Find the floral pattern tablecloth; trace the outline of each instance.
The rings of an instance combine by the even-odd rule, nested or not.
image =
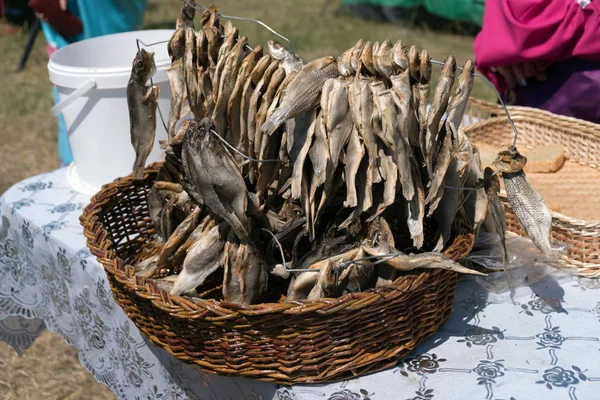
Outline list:
[[[599,399],[600,388],[600,282],[581,278],[557,278],[553,276],[518,290],[512,301],[507,293],[499,295],[486,291],[473,278],[463,278],[458,285],[452,316],[438,333],[423,344],[394,368],[372,375],[333,384],[289,387],[242,378],[232,378],[210,375],[177,360],[145,339],[113,300],[103,269],[87,249],[78,218],[89,198],[71,190],[66,181],[66,168],[19,182],[0,199],[0,339],[10,344],[19,352],[25,351],[45,327],[78,349],[81,363],[100,382],[108,386],[119,399],[178,399],[351,400],[410,399],[414,400],[461,399],[515,400],[534,399]]]

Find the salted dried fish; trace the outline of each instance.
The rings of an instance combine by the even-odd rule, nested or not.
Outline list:
[[[198,67],[196,61],[196,39],[194,30],[188,27],[185,33],[186,33],[185,51],[183,60],[184,80],[187,91],[188,102],[194,116],[201,119],[205,113],[205,108],[203,92],[198,79]]]
[[[181,58],[173,62],[165,71],[169,80],[171,92],[171,99],[168,124],[168,137],[170,141],[175,135],[176,125],[180,118],[182,105],[185,92],[185,83],[184,79],[183,62]]]
[[[434,144],[439,135],[439,127],[442,116],[447,108],[452,86],[455,78],[456,64],[454,57],[450,55],[446,58],[444,66],[441,72],[440,78],[436,87],[433,100],[431,107],[427,113],[427,128],[425,142],[426,146],[425,149],[426,163],[428,170],[429,176],[433,176],[434,155],[443,151],[434,148]],[[451,132],[446,132],[446,135],[451,135]],[[434,191],[437,191],[437,187],[434,187]],[[438,143],[441,142],[438,138]],[[438,164],[436,160],[435,164]]]
[[[160,290],[164,290],[165,292],[170,293],[174,285],[178,278],[178,274],[156,279],[152,279],[152,281]],[[188,291],[181,293],[182,295],[190,297],[197,297],[198,293],[195,288]]]
[[[375,68],[374,61],[374,51],[373,53],[374,47],[371,42],[367,41],[364,45],[361,52],[360,57],[360,62],[369,73],[375,76],[377,72]]]
[[[225,243],[230,228],[227,223],[221,223],[211,229],[194,242],[188,251],[182,266],[182,270],[172,288],[170,292],[171,295],[179,295],[193,290],[204,283],[205,279],[217,270],[221,265]]]
[[[451,137],[444,126],[440,132],[440,138],[442,144],[439,150],[429,183],[429,189],[424,203],[429,206],[427,215],[430,216],[435,212],[444,193],[444,179],[449,166],[454,158],[453,154],[451,152],[452,144]]]
[[[413,157],[411,164],[412,181],[415,189],[415,193],[413,197],[407,204],[407,225],[413,242],[413,246],[420,250],[423,246],[425,237],[424,226],[425,202],[425,196],[419,167],[416,163],[415,159]]]
[[[243,151],[248,155],[250,151],[250,147],[248,130],[249,126],[248,122],[250,102],[252,95],[256,86],[271,63],[272,59],[269,55],[264,55],[259,59],[247,78],[242,91],[240,114],[239,118],[240,120],[240,140],[238,149]]]
[[[447,107],[447,119],[446,117],[447,133],[451,134],[454,149],[458,151],[460,140],[460,135],[459,130],[462,123],[464,115],[474,82],[474,64],[471,60],[467,60],[464,65],[462,71],[459,76],[454,94],[450,100]],[[459,169],[463,171],[468,163],[468,160],[464,160]]]
[[[419,123],[419,143],[423,157],[425,160],[426,150],[427,118],[427,108],[429,101],[430,83],[432,68],[431,60],[427,50],[424,49],[421,54],[420,59],[420,79],[418,85],[419,100],[417,112]]]
[[[362,49],[364,45],[364,41],[360,38],[355,45],[347,50],[338,58],[337,63],[337,67],[339,74],[346,77],[353,76],[357,72],[353,65],[356,65],[356,61],[352,62],[353,56],[357,53],[356,49],[358,48]]]
[[[198,220],[200,213],[200,209],[196,208],[191,214],[187,216],[183,222],[181,222],[170,236],[161,250],[158,261],[159,266],[164,266],[169,258],[174,255],[178,248],[187,240],[189,236],[198,224]]]
[[[223,282],[223,295],[226,301],[244,305],[250,305],[258,302],[261,294],[267,289],[268,276],[266,267],[261,256],[256,249],[248,245],[241,243],[239,245],[235,244],[232,249],[229,244],[236,239],[230,236],[226,245],[223,260],[225,275]]]
[[[405,46],[401,40],[398,40],[394,45],[392,49],[392,58],[394,62],[399,69],[400,73],[408,69],[409,69],[408,53]]]
[[[263,133],[257,125],[258,112],[263,95],[267,88],[273,74],[279,67],[277,60],[271,60],[271,62],[264,74],[257,84],[251,97],[250,102],[247,121],[248,127],[247,131],[249,144],[248,151],[249,149],[248,155],[256,159],[260,144],[257,144]],[[250,170],[256,173],[257,166],[254,164],[250,164]],[[250,177],[251,182],[255,182],[255,176]]]
[[[254,48],[243,60],[239,69],[232,94],[229,98],[227,106],[227,116],[229,128],[229,136],[231,144],[236,148],[240,149],[240,132],[241,134],[240,120],[242,96],[244,86],[247,81],[248,77],[254,68],[257,62],[262,56],[262,46],[259,45]]]
[[[475,188],[474,193],[469,194],[467,193],[462,196],[468,196],[463,200],[464,204],[465,217],[472,223],[473,233],[478,236],[480,227],[484,222],[488,208],[489,198],[482,184],[485,179],[479,153],[476,148],[472,148],[469,154],[469,159],[464,179],[461,179],[461,184],[466,187]],[[460,164],[459,166],[459,175],[460,173]],[[494,179],[498,179],[495,175]]]
[[[218,55],[219,49],[221,45],[221,36],[219,30],[213,26],[208,27],[203,29],[207,39],[208,47],[207,45],[209,64],[212,69],[212,74],[214,74],[214,70],[216,67],[218,59]]]
[[[149,278],[158,272],[159,268],[158,261],[159,255],[155,254],[138,263],[135,267],[135,275],[140,277]]]
[[[372,130],[371,119],[373,115],[373,109],[372,94],[369,84],[370,80],[367,78],[362,78],[357,75],[354,80],[354,84],[349,86],[349,99],[351,114],[359,135],[362,140],[367,151],[368,161],[366,168],[364,184],[365,202],[362,206],[361,212],[371,207],[372,203],[372,188],[373,184],[381,181],[377,161],[377,146],[375,140],[376,138]]]
[[[280,85],[281,85],[286,75],[285,70],[281,67],[277,67],[270,76],[267,87],[263,89],[264,93],[262,96],[260,106],[257,113],[256,122],[256,136],[254,146],[255,153],[259,158],[263,158],[261,151],[263,148],[263,137],[271,138],[274,134],[268,135],[263,135],[260,128],[267,118],[267,113],[270,106]],[[269,70],[266,71],[265,77],[269,74]],[[267,139],[265,142],[265,146],[268,141]]]
[[[262,126],[261,130],[269,135],[287,120],[295,117],[301,113],[317,106],[319,102],[321,89],[325,81],[338,75],[335,57],[324,57],[319,59],[314,60],[303,66],[294,79],[287,88],[284,94],[279,107],[271,116],[267,122]]]
[[[319,272],[315,271],[316,272],[304,272],[297,277],[292,281],[288,287],[288,290],[285,302],[290,302],[294,301],[303,300],[307,298],[312,289],[313,289],[319,278]]]
[[[368,255],[378,257],[387,258],[386,263],[399,271],[408,271],[421,268],[430,269],[444,269],[466,274],[479,275],[485,275],[485,274],[462,266],[441,253],[432,252],[406,255],[394,249],[388,252],[383,251],[381,247],[377,248],[373,248],[369,246],[363,245],[362,248]],[[396,255],[394,258],[385,257],[392,253]]]
[[[361,60],[360,62],[362,52],[364,47],[366,43],[361,39],[355,44],[355,45],[352,50],[352,52],[350,58],[350,65],[352,70],[356,72],[360,72],[361,68]]]
[[[392,50],[394,46],[390,40],[384,40],[379,46],[376,53],[373,53],[373,62],[375,70],[384,81],[390,83],[390,76],[397,71],[397,67],[394,62],[393,57],[393,52]]]
[[[247,37],[241,37],[233,46],[227,56],[220,74],[219,81],[216,81],[217,89],[215,93],[213,84],[213,99],[216,92],[217,95],[215,105],[212,115],[212,119],[218,132],[226,133],[227,121],[227,106],[232,93],[234,89],[240,65],[242,61],[242,55],[243,49],[247,42]]]
[[[277,92],[285,79],[285,70],[280,66],[273,74],[265,93],[261,101],[261,105],[257,114],[256,128],[259,135],[256,140],[255,146],[257,158],[262,159],[273,159],[277,158],[281,144],[281,140],[282,134],[281,130],[276,130],[272,135],[260,135],[260,127],[267,118],[270,106],[274,101]],[[272,173],[277,167],[276,163],[269,162],[265,163],[261,163],[257,166],[258,172],[256,191],[259,196],[263,197],[267,188],[271,182]]]
[[[508,264],[508,256],[506,248],[506,233],[505,210],[503,205],[498,195],[500,191],[500,180],[497,174],[490,168],[486,167],[484,171],[484,189],[487,196],[487,215],[489,215],[492,221],[492,231],[498,234],[501,242],[502,260],[504,265]]]
[[[203,204],[230,224],[235,233],[243,243],[252,243],[251,228],[245,213],[248,199],[248,192],[243,178],[233,158],[225,149],[222,144],[210,131],[213,127],[210,119],[204,119],[199,122],[192,123],[186,134],[183,145],[182,154],[182,166],[185,182],[184,187],[194,201],[199,204]]]
[[[229,58],[229,54],[236,44],[239,34],[239,30],[232,25],[230,21],[227,21],[224,26],[225,32],[225,37],[218,51],[217,58],[217,63],[215,68],[212,91],[216,102],[216,97],[218,93],[219,87],[223,80],[221,77],[225,64]],[[240,46],[240,55],[242,47],[244,46]]]
[[[412,153],[408,137],[401,131],[404,117],[400,107],[397,107],[399,102],[396,92],[387,90],[379,94],[378,101],[380,109],[384,134],[387,143],[391,138],[393,144],[390,148],[394,151],[395,158],[395,165],[397,166],[399,179],[401,184],[403,197],[409,201],[413,198],[415,191],[412,179],[411,166],[411,161]],[[392,78],[393,86],[399,86],[395,75]],[[398,79],[407,79],[406,71],[400,75]]]
[[[442,251],[449,242],[453,223],[455,219],[462,196],[460,190],[441,188],[442,194],[439,204],[436,208],[434,215],[438,223],[438,229],[436,234],[439,235],[433,251]],[[444,185],[455,188],[461,186],[461,181],[458,169],[458,164],[456,158],[452,157],[445,174],[444,179]]]
[[[278,42],[273,40],[269,40],[268,45],[269,51],[272,57],[280,62],[280,64],[284,69],[287,74],[300,71],[305,63],[305,61],[301,58]]]
[[[319,269],[318,277],[316,282],[307,296],[307,300],[313,300],[325,298],[339,297],[351,282],[355,287],[366,286],[363,274],[368,267],[364,263],[358,264],[353,264],[341,272],[337,280],[335,269],[344,263],[361,257],[359,247],[334,256],[330,257],[315,264],[310,268]],[[370,274],[366,273],[367,279]]]
[[[360,138],[358,131],[355,125],[353,125],[346,151],[345,176],[347,195],[346,199],[344,202],[344,207],[356,207],[358,204],[358,198],[356,186],[356,178],[362,159],[365,154],[365,150]]]
[[[312,122],[309,128],[306,132],[306,136],[303,141],[303,144],[293,165],[293,169],[291,187],[291,194],[293,199],[298,199],[301,197],[302,187],[302,180],[304,173],[304,164],[312,142],[316,125],[316,115],[312,118]]]
[[[505,189],[510,206],[520,224],[533,242],[544,255],[553,260],[557,258],[557,254],[551,245],[552,216],[550,211],[543,201],[543,197],[532,187],[525,174],[523,168],[527,161],[526,157],[521,155],[514,147],[500,153],[492,165],[501,171]]]
[[[146,82],[154,75],[156,68],[154,61],[154,53],[147,52],[144,48],[137,52],[133,62],[132,69],[126,92],[128,108],[129,110],[131,142],[135,151],[136,155],[133,167],[133,175],[134,179],[143,179],[146,161],[154,145],[156,126],[156,117],[157,101],[159,93],[159,86],[146,87]]]
[[[348,142],[353,124],[349,108],[348,89],[344,81],[337,78],[333,80],[333,86],[328,95],[326,108],[327,112],[325,120],[326,130],[329,137],[329,146],[333,168],[337,167],[340,155],[344,147]]]

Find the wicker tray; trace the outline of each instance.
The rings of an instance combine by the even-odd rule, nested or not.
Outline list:
[[[400,277],[391,286],[331,299],[290,303],[265,303],[246,307],[221,301],[219,281],[212,282],[212,286],[199,288],[216,298],[193,302],[182,297],[168,295],[150,282],[135,276],[131,263],[153,251],[153,230],[146,203],[146,195],[160,167],[156,164],[146,170],[145,181],[134,181],[130,175],[105,186],[91,200],[80,219],[90,250],[104,267],[116,301],[142,332],[155,344],[165,349],[178,359],[198,366],[208,372],[226,375],[238,375],[286,384],[336,381],[389,368],[438,329],[447,319],[451,311],[458,273],[444,270],[418,270]],[[475,238],[463,228],[458,226],[456,238],[445,253],[455,260],[470,253]]]
[[[531,181],[535,184],[546,185],[553,190],[562,191],[570,194],[569,199],[571,203],[586,208],[596,216],[596,204],[599,195],[596,188],[600,188],[600,125],[527,107],[509,106],[509,111],[519,133],[517,148],[530,148],[542,144],[556,143],[564,146],[567,160],[572,165],[562,168],[567,170],[566,175],[557,174],[545,174],[538,182],[531,176]],[[600,220],[587,220],[570,217],[558,212],[552,212],[553,222],[552,235],[554,239],[567,245],[566,254],[561,256],[561,267],[570,269],[578,275],[591,278],[600,278]],[[471,98],[466,117],[469,124],[465,128],[465,132],[473,142],[481,142],[497,146],[499,150],[511,145],[514,134],[503,108],[499,105],[489,103]],[[501,192],[501,197],[506,209],[507,229],[521,235],[525,234],[508,205],[505,193]]]

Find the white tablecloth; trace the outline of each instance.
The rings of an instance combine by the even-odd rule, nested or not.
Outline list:
[[[20,182],[6,192],[0,202],[0,338],[22,352],[31,344],[45,326],[78,349],[81,363],[98,381],[107,385],[121,399],[203,399],[352,400],[409,399],[422,400],[445,399],[564,399],[600,399],[600,281],[574,278],[558,281],[551,277],[517,291],[513,305],[508,296],[489,293],[470,278],[463,278],[458,286],[452,316],[442,329],[394,368],[372,375],[332,384],[288,387],[246,379],[214,376],[182,363],[147,341],[114,302],[104,271],[87,249],[78,218],[89,198],[71,190],[66,183],[66,168]]]

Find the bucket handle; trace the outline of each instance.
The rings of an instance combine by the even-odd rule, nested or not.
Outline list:
[[[53,115],[56,116],[62,112],[63,110],[77,99],[96,87],[96,80],[87,80],[83,85],[78,88],[64,99],[53,107],[50,110]]]

